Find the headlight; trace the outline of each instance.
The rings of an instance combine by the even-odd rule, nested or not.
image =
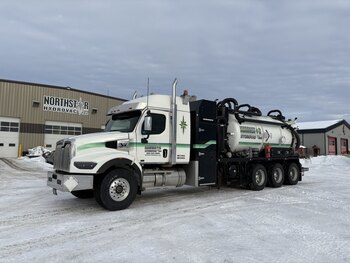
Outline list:
[[[74,162],[74,166],[79,169],[93,169],[97,164],[98,163],[92,162]]]

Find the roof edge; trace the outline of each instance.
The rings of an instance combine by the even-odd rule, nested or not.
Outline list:
[[[127,101],[126,99],[122,99],[122,98],[105,95],[93,92],[81,90],[69,87],[70,86],[66,86],[66,87],[48,84],[44,84],[31,82],[20,81],[14,80],[4,79],[0,79],[0,82],[4,82],[11,83],[27,85],[43,87],[59,89],[62,89],[72,91],[80,92],[92,95],[108,98],[114,99],[122,101]]]
[[[303,134],[310,133],[324,133],[329,131],[339,126],[344,125],[348,128],[350,129],[350,124],[344,119],[343,119],[338,122],[325,128],[317,129],[298,129],[297,132],[300,133],[305,133]]]

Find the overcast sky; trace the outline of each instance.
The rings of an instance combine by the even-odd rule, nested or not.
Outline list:
[[[174,1],[158,0],[136,1],[68,1],[0,0],[0,78],[64,86],[130,99],[135,89],[145,96],[147,80],[150,77],[151,93],[169,94],[173,78],[179,78],[178,93],[185,89],[198,97],[212,100],[233,97],[241,103],[248,103],[259,108],[265,113],[269,110],[278,108],[288,117],[298,117],[299,121],[342,119],[350,120],[350,1],[326,0],[200,0]]]

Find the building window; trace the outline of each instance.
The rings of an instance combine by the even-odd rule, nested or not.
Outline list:
[[[7,132],[18,132],[19,130],[19,124],[15,122],[2,122],[4,121],[0,122],[0,131]]]
[[[81,127],[64,126],[50,125],[45,125],[45,133],[48,134],[53,134],[70,135],[80,135],[82,134],[82,130]]]

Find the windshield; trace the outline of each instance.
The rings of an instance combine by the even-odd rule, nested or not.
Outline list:
[[[115,131],[124,132],[132,132],[134,129],[141,114],[141,111],[131,111],[133,112],[129,112],[112,115],[112,118],[107,122],[105,130],[107,132]]]

